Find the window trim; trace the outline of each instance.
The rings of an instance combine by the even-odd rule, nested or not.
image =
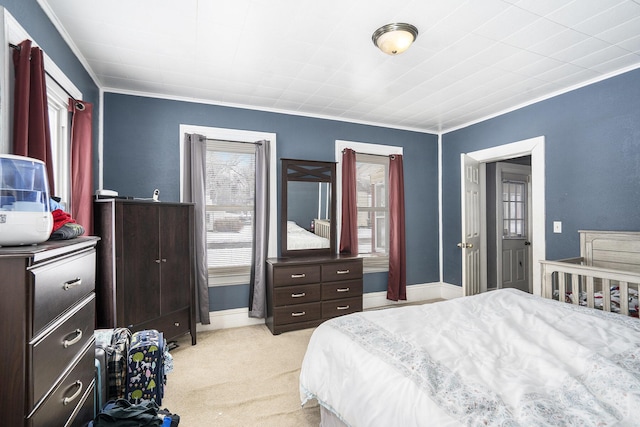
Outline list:
[[[342,196],[342,153],[344,149],[349,148],[353,150],[357,153],[366,154],[388,156],[395,154],[403,155],[403,147],[397,146],[341,140],[335,140],[335,152],[337,188],[336,194],[337,210],[337,238],[339,239],[341,227],[341,216],[342,208],[341,204]],[[363,259],[364,273],[383,272],[388,271],[388,257],[371,257],[364,255],[360,255]],[[335,246],[339,248],[339,244]]]
[[[261,140],[270,140],[269,191],[271,195],[269,199],[268,252],[267,257],[277,257],[278,232],[277,225],[277,184],[276,133],[260,132],[236,129],[180,124],[179,129],[180,165],[180,200],[184,202],[184,174],[188,163],[184,151],[184,135],[194,133],[202,135],[209,139],[245,142],[255,142]],[[237,285],[247,285],[250,281],[250,275],[244,274],[227,274],[209,277],[209,287]]]

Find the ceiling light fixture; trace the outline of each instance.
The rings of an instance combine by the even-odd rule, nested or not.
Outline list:
[[[393,23],[382,26],[373,33],[372,38],[373,43],[383,52],[390,55],[397,55],[407,50],[416,39],[418,35],[418,29],[413,25],[405,23]]]

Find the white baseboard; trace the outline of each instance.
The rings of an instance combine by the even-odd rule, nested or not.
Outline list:
[[[462,287],[439,282],[432,283],[413,285],[407,286],[407,301],[396,301],[386,300],[386,291],[371,293],[365,293],[363,297],[363,310],[374,308],[387,307],[395,305],[399,305],[408,303],[438,299],[451,299],[462,296]]]
[[[363,309],[368,309],[436,299],[452,299],[462,296],[462,288],[459,286],[438,282],[407,286],[407,300],[395,302],[386,299],[386,291],[369,293],[363,294]],[[197,323],[196,332],[255,325],[260,324],[264,324],[264,319],[257,319],[248,317],[248,308],[233,309],[210,312],[210,324],[204,325]]]

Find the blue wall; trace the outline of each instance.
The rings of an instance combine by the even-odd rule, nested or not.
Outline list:
[[[443,135],[443,244],[444,282],[461,285],[461,254],[456,245],[461,239],[460,186],[460,154],[539,136],[545,136],[545,162],[546,204],[545,209],[546,259],[557,259],[579,255],[579,236],[577,231],[581,229],[616,230],[640,230],[640,70],[635,70],[453,132]],[[554,220],[563,221],[563,234],[554,234],[551,227]]]
[[[277,159],[286,158],[326,161],[334,161],[334,145],[336,139],[400,146],[404,148],[405,199],[407,238],[407,284],[421,284],[439,281],[438,228],[438,149],[435,135],[330,120],[171,100],[107,93],[104,97],[104,187],[118,191],[122,195],[149,198],[154,188],[159,188],[163,201],[179,201],[179,124],[185,124],[277,133]],[[213,310],[247,307],[248,286],[228,286],[210,288],[210,305]],[[364,281],[365,292],[386,291],[386,273],[366,274]],[[280,200],[280,188],[278,194],[278,207]]]

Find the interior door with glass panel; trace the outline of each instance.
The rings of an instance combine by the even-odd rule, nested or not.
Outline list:
[[[530,226],[530,167],[527,173],[517,173],[501,170],[499,174],[500,178],[500,196],[497,223],[498,221],[499,238],[501,245],[498,261],[498,288],[516,288],[530,293],[532,285]]]

